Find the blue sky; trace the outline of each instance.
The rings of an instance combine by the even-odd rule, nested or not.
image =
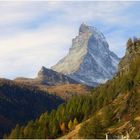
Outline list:
[[[140,37],[140,2],[122,1],[115,2],[107,1],[97,1],[99,2],[94,1],[86,2],[87,1],[79,2],[65,2],[61,1],[61,2],[56,1],[56,2],[46,1],[42,2],[36,1],[25,2],[0,2],[0,77],[3,77],[12,79],[16,77],[35,77],[42,66],[50,67],[56,63],[60,59],[67,54],[68,51],[71,46],[71,40],[78,34],[78,30],[81,23],[84,22],[90,26],[94,26],[100,30],[105,36],[109,44],[111,50],[115,52],[118,56],[123,57],[125,50],[125,44],[129,37],[135,36]]]

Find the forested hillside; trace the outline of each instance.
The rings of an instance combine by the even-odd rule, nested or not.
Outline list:
[[[22,126],[18,125],[12,131],[9,135],[5,136],[5,138],[57,138],[68,133],[75,128],[76,125],[82,122],[84,122],[79,132],[79,138],[104,138],[107,133],[109,138],[121,138],[122,135],[131,138],[140,138],[139,128],[140,130],[140,107],[139,109],[140,103],[140,39],[135,39],[133,40],[129,40],[127,44],[127,53],[121,61],[119,65],[120,66],[119,71],[113,79],[102,85],[92,90],[91,93],[85,96],[81,96],[79,97],[75,96],[69,101],[59,106],[58,110],[54,110],[50,113],[46,113],[43,114],[38,118],[34,121],[30,121],[26,126]]]
[[[3,134],[8,132],[12,129],[11,128],[15,127],[17,123],[22,124],[24,124],[28,122],[29,120],[37,118],[38,116],[44,112],[48,111],[49,112],[53,109],[57,108],[62,102],[63,104],[63,100],[56,96],[50,95],[45,92],[43,92],[34,87],[21,84],[8,80],[4,79],[0,79],[0,138],[2,138]]]
[[[79,136],[83,138],[104,138],[107,133],[109,138],[140,138],[140,132],[139,134],[140,124],[140,107],[139,109],[140,103],[140,40],[135,38],[133,39],[135,40],[130,39],[128,40],[127,45],[127,49],[126,54],[119,64],[119,71],[117,75],[113,80],[109,81],[104,85],[97,88],[93,91],[94,96],[96,96],[97,102],[97,108],[98,108],[96,112],[92,117],[89,122],[84,123],[79,132]]]

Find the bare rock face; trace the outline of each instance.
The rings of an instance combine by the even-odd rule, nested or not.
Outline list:
[[[132,62],[136,57],[140,55],[140,38],[133,37],[133,39],[130,38],[127,42],[126,47],[126,51],[125,55],[121,60],[119,64],[119,72],[121,72],[125,73],[129,71],[129,66],[130,62]]]
[[[112,52],[109,50],[109,46],[103,34],[94,27],[88,26],[83,23],[80,27],[79,30],[79,35],[75,37],[72,41],[72,45],[70,49],[68,54],[54,66],[51,67],[53,70],[66,75],[75,80],[79,82],[90,86],[94,86],[100,83],[104,83],[107,80],[112,78],[113,76],[117,71],[117,67],[119,62],[119,58]]]
[[[53,85],[70,84],[78,84],[78,82],[63,74],[57,72],[53,70],[45,68],[46,67],[42,67],[38,74],[38,77],[34,80],[37,81],[41,84],[50,85],[52,86]]]

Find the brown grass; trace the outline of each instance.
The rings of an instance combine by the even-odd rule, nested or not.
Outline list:
[[[81,95],[88,94],[90,92],[91,88],[84,85],[78,84],[62,84],[64,85],[51,86],[47,86],[41,85],[39,86],[41,90],[48,91],[48,92],[56,95],[61,97],[65,99],[69,99],[72,95]]]

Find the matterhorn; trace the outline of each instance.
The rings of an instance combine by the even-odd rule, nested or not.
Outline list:
[[[70,49],[69,48],[69,53],[55,65],[51,67],[51,69],[58,72],[68,76],[69,77],[79,82],[90,86],[94,86],[100,84],[100,83],[104,83],[108,80],[112,78],[117,71],[117,67],[119,62],[119,60],[118,56],[111,51],[109,50],[109,46],[104,35],[98,30],[95,27],[89,26],[83,23],[80,27],[78,36],[75,37],[72,41],[72,45]]]

